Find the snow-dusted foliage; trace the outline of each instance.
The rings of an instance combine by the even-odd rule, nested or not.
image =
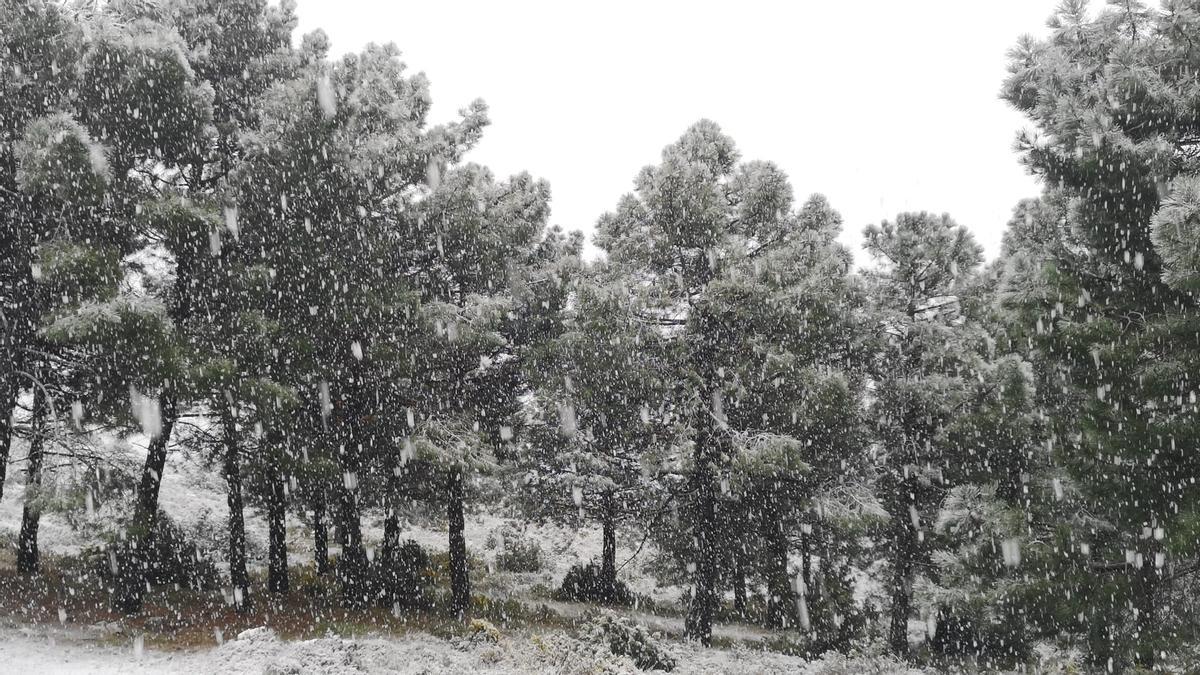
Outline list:
[[[842,215],[819,193],[802,200],[780,164],[743,156],[736,141],[711,119],[689,125],[596,221],[593,252],[582,234],[551,225],[550,184],[525,172],[503,177],[471,159],[491,120],[480,99],[438,121],[428,77],[410,71],[393,43],[336,53],[321,30],[301,36],[292,0],[0,0],[0,568],[0,662],[7,673],[70,667],[99,672],[737,672],[888,673],[920,669],[1034,672],[1191,671],[1200,656],[1200,416],[1195,379],[1200,371],[1200,51],[1200,4],[1062,1],[1042,37],[1019,38],[1000,96],[1029,120],[1015,150],[1045,191],[1016,205],[998,258],[988,263],[972,229],[944,213],[907,210],[863,229],[864,268],[844,243]]]

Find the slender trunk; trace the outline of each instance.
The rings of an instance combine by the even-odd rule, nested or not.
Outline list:
[[[236,420],[231,403],[226,403],[221,410],[225,451],[224,467],[227,485],[229,544],[228,557],[230,569],[230,577],[236,605],[240,610],[249,608],[249,584],[246,555],[246,539],[244,522],[242,484],[240,468],[240,452]]]
[[[451,611],[461,619],[469,608],[470,600],[470,586],[465,538],[463,474],[459,471],[454,469],[448,480],[449,557],[451,584]]]
[[[774,628],[786,628],[791,624],[794,599],[788,571],[788,542],[782,523],[776,514],[771,514],[771,520],[767,526],[766,546],[767,581],[769,598],[768,605],[767,626]]]
[[[39,500],[42,477],[43,454],[46,420],[46,400],[44,391],[39,387],[34,387],[34,393],[28,459],[28,475],[26,483],[24,508],[18,546],[17,567],[19,572],[25,574],[37,574],[39,566],[38,532],[41,509]]]
[[[711,446],[715,441],[714,434],[704,434],[702,441],[696,444],[694,477],[693,481],[696,498],[695,522],[692,528],[695,544],[694,555],[695,571],[693,575],[693,596],[685,622],[685,631],[688,637],[707,646],[711,643],[711,631],[716,602],[715,588],[716,572],[715,564],[716,560],[714,541],[716,522],[713,459]]]
[[[1133,599],[1136,610],[1137,644],[1135,655],[1135,664],[1150,671],[1155,667],[1157,644],[1157,598],[1159,583],[1159,569],[1156,565],[1155,556],[1162,551],[1151,539],[1148,546],[1143,546],[1143,556],[1141,569],[1135,570],[1135,584],[1136,592]]]
[[[745,619],[747,600],[746,582],[745,553],[742,549],[735,552],[734,561],[734,575],[732,580],[734,599],[734,607],[735,611],[740,618]]]
[[[361,531],[360,514],[355,493],[357,472],[351,470],[352,464],[343,461],[344,474],[342,484],[338,491],[339,509],[341,554],[338,560],[337,573],[342,590],[343,602],[350,607],[361,607],[366,605],[369,600],[366,584],[367,566]]]
[[[892,652],[899,656],[906,656],[908,652],[908,622],[911,609],[911,579],[915,554],[915,532],[907,520],[895,519],[894,532],[895,539],[891,588],[892,602],[890,613],[890,622],[888,642]]]
[[[382,587],[379,595],[390,603],[399,600],[400,580],[397,565],[397,560],[400,542],[399,503],[399,483],[398,470],[394,470],[387,478],[384,497],[385,511],[384,532],[377,564],[376,580]]]
[[[328,536],[327,525],[325,521],[326,511],[326,498],[323,490],[318,496],[313,508],[313,522],[314,554],[316,570],[316,575],[321,576],[327,574],[329,570],[328,545]]]
[[[146,586],[145,570],[147,563],[144,556],[152,541],[158,513],[158,497],[171,433],[178,416],[174,392],[169,389],[164,391],[160,399],[161,426],[159,435],[153,438],[149,445],[137,492],[132,521],[126,532],[127,549],[119,559],[119,565],[112,602],[114,610],[124,614],[134,614],[141,611],[143,593]]]
[[[812,563],[811,538],[808,532],[802,527],[800,535],[801,571],[801,580],[804,586],[803,590],[806,600],[810,600],[820,592],[812,571]]]
[[[391,564],[394,559],[399,547],[400,528],[399,519],[399,492],[400,486],[398,472],[394,471],[387,477],[384,500],[386,510],[383,540],[381,546],[380,556],[387,564]]]
[[[809,547],[809,535],[802,530],[800,536],[801,570],[801,577],[806,586],[810,587],[812,578],[811,573],[811,553]]]
[[[601,580],[610,601],[615,599],[615,592],[617,580],[616,559],[616,516],[611,494],[605,500],[603,520],[602,524],[603,536],[601,571]]]
[[[16,407],[16,388],[14,384],[16,375],[9,372],[0,376],[0,499],[2,501],[13,432],[13,413]],[[6,368],[10,364],[4,364]]]
[[[272,471],[268,507],[269,546],[268,557],[268,591],[277,594],[288,593],[289,587],[286,541],[286,495],[284,485],[284,477],[276,470]]]

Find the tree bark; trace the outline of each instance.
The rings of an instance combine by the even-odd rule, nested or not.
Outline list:
[[[734,561],[734,573],[732,582],[734,598],[734,609],[740,618],[745,619],[747,604],[746,575],[745,562],[745,553],[740,550],[735,552]]]
[[[615,600],[615,593],[617,581],[616,558],[616,515],[611,495],[605,498],[603,519],[602,524],[603,535],[601,570],[601,580],[605,588],[605,592],[611,600]]]
[[[152,439],[149,445],[138,488],[132,521],[126,532],[127,552],[119,557],[117,577],[112,602],[114,610],[127,615],[140,612],[146,583],[145,573],[147,562],[144,555],[152,542],[158,514],[158,498],[171,433],[178,416],[175,394],[168,387],[160,398],[160,410],[161,426],[159,435]]]
[[[16,405],[16,398],[15,373],[7,372],[0,376],[0,500],[2,500],[13,433],[13,422],[12,418]]]
[[[391,564],[394,559],[399,547],[400,528],[399,523],[399,477],[394,469],[387,478],[384,499],[386,511],[384,526],[384,532],[380,555],[385,564]]]
[[[236,421],[231,403],[227,402],[221,409],[225,455],[224,467],[227,485],[229,545],[228,555],[231,583],[234,590],[235,604],[241,611],[250,608],[249,587],[246,554],[246,539],[244,521],[239,439]]]
[[[399,469],[395,468],[387,477],[384,498],[384,504],[386,509],[383,538],[377,563],[376,579],[382,586],[380,596],[390,604],[399,599],[400,578],[397,567],[397,560],[400,542],[399,501]]]
[[[451,584],[451,611],[461,619],[469,608],[470,602],[470,585],[465,541],[464,498],[463,476],[460,470],[452,470],[448,480],[449,557]]]
[[[785,628],[789,626],[793,615],[794,596],[788,571],[788,543],[783,524],[773,509],[769,515],[770,521],[767,525],[766,553],[768,600],[767,626],[773,628]]]
[[[915,531],[903,517],[898,518],[894,515],[894,535],[895,539],[891,587],[892,603],[890,611],[889,644],[892,652],[899,656],[908,656],[908,621],[911,610],[911,581],[915,552]]]
[[[692,527],[695,543],[694,558],[695,570],[693,577],[694,592],[685,622],[685,630],[687,637],[707,646],[711,644],[712,623],[716,604],[715,585],[716,577],[715,532],[716,524],[713,455],[715,436],[711,431],[702,435],[696,444],[693,487],[696,497],[695,522]]]
[[[328,545],[328,533],[326,519],[326,498],[323,490],[318,496],[313,506],[314,556],[315,560],[316,574],[320,576],[327,574],[329,570]]]
[[[30,438],[28,458],[28,470],[25,493],[22,522],[18,544],[17,569],[21,574],[36,574],[39,569],[38,533],[41,510],[39,499],[42,480],[43,451],[45,438],[46,416],[46,399],[44,391],[39,387],[35,387],[30,428]]]
[[[1155,667],[1157,644],[1157,596],[1160,583],[1159,570],[1155,565],[1155,556],[1161,550],[1151,538],[1143,548],[1142,568],[1134,570],[1136,591],[1133,595],[1133,603],[1137,611],[1136,623],[1137,631],[1137,646],[1135,652],[1135,664],[1150,671]]]
[[[268,505],[269,546],[268,559],[268,591],[277,594],[288,593],[289,587],[286,541],[286,496],[283,482],[284,478],[279,471],[272,471]]]
[[[342,590],[343,602],[350,607],[364,607],[369,601],[366,579],[367,569],[365,551],[362,539],[359,509],[355,493],[356,488],[351,483],[351,476],[357,477],[357,472],[349,469],[354,465],[343,462],[344,476],[338,492],[339,508],[341,554],[338,560],[337,573]]]

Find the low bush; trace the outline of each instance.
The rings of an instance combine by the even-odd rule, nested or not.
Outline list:
[[[611,605],[628,606],[633,604],[634,596],[620,580],[610,581],[604,579],[599,565],[593,562],[586,565],[573,565],[566,574],[560,588],[554,595],[554,599],[570,601],[591,602]]]
[[[216,566],[166,513],[159,511],[148,548],[142,557],[146,566],[145,579],[149,585],[176,585],[194,590],[211,590],[219,586],[219,576]],[[80,556],[81,561],[89,573],[93,573],[107,583],[113,583],[120,562],[134,553],[126,540],[110,542],[102,548],[85,549]]]
[[[609,612],[602,612],[592,616],[582,624],[579,638],[601,644],[607,644],[614,655],[628,656],[638,668],[645,670],[657,670],[672,671],[676,665],[675,659],[660,642],[660,636],[649,632],[645,627],[626,618],[617,616]]]
[[[419,544],[412,540],[407,540],[397,547],[396,552],[380,556],[375,562],[374,578],[379,586],[377,594],[385,606],[407,608],[427,608],[433,605],[433,589],[434,572],[430,556]]]
[[[501,549],[496,556],[496,568],[501,571],[521,573],[529,573],[541,571],[543,563],[541,547],[537,542],[523,535],[512,532],[505,535],[501,543]]]

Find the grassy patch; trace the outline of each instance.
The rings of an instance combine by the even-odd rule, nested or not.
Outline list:
[[[267,594],[264,577],[252,577],[249,608],[240,611],[228,603],[223,591],[202,592],[181,588],[154,588],[146,594],[142,613],[126,617],[109,610],[109,589],[95,576],[79,571],[73,560],[44,556],[42,573],[32,577],[18,574],[9,560],[0,564],[0,621],[9,625],[94,628],[96,640],[120,645],[141,634],[145,645],[168,651],[216,646],[218,634],[227,640],[252,627],[268,626],[284,639],[308,639],[332,634],[343,638],[420,632],[444,638],[467,635],[469,618],[484,618],[506,631],[533,628],[569,627],[573,624],[543,607],[532,607],[516,600],[475,596],[467,621],[459,620],[448,611],[448,593],[438,593],[431,609],[406,609],[394,613],[391,608],[348,609],[341,605],[333,576],[317,576],[311,566],[290,569],[292,591],[282,595]]]

